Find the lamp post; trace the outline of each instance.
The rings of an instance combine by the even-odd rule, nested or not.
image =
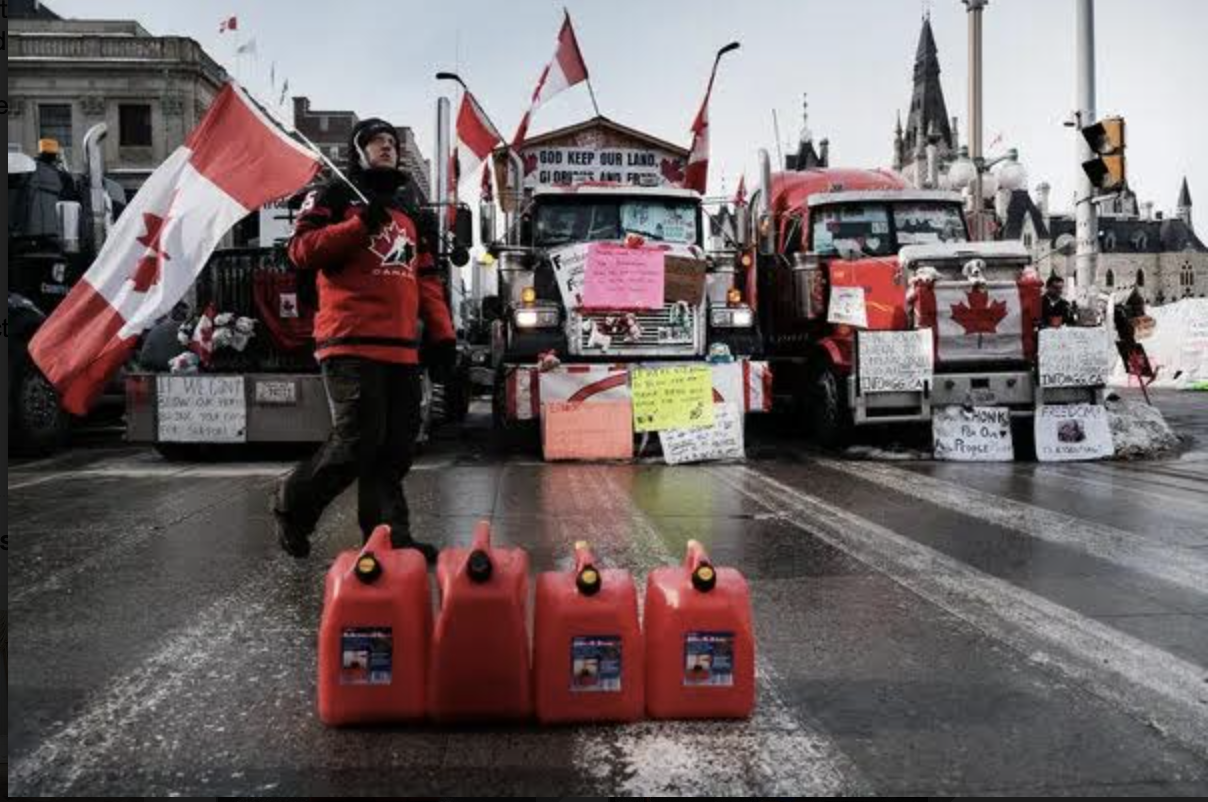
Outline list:
[[[971,190],[973,206],[970,211],[974,240],[985,239],[984,210],[986,192],[985,175],[998,166],[1002,165],[996,176],[995,189],[1013,191],[1027,187],[1027,171],[1019,161],[1019,152],[1014,147],[1001,156],[988,160],[983,156],[971,157],[968,147],[961,147],[959,158],[949,168],[948,176],[951,187],[960,192]]]
[[[976,164],[983,156],[983,11],[989,0],[963,0],[968,12],[969,66],[969,155]],[[981,201],[983,196],[982,171],[978,170],[973,182],[973,192],[978,204],[975,209],[973,220],[973,236],[975,240],[985,239]]]

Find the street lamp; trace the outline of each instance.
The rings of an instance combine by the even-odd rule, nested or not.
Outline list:
[[[968,189],[973,205],[971,212],[973,230],[978,240],[984,236],[983,219],[985,200],[993,197],[1000,190],[1014,191],[1026,188],[1028,178],[1026,169],[1018,160],[1019,154],[1017,149],[1011,149],[1004,155],[988,160],[983,157],[970,157],[968,147],[961,147],[957,160],[950,166],[948,175],[951,188],[963,194]],[[997,173],[989,174],[992,169],[1002,164]]]

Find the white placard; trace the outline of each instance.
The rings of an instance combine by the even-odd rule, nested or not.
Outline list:
[[[1035,423],[1035,436],[1037,457],[1042,462],[1082,461],[1108,458],[1114,456],[1114,446],[1107,411],[1103,406],[1085,404],[1043,406],[1039,409]]]
[[[1208,320],[1193,320],[1189,326],[1186,340],[1184,341],[1182,355],[1182,365],[1184,373],[1184,384],[1188,386],[1208,382]]]
[[[933,414],[934,457],[939,460],[963,462],[1009,462],[1014,460],[1014,454],[1010,410],[1002,407],[978,407],[970,409],[958,406],[936,408]]]
[[[714,425],[708,428],[689,430],[667,430],[659,433],[666,463],[673,465],[716,460],[745,458],[743,418],[740,408],[735,404],[714,404]]]
[[[285,198],[259,208],[259,242],[261,247],[268,247],[283,244],[292,236],[297,212],[288,207],[289,198]]]
[[[836,324],[844,324],[862,328],[868,327],[864,287],[832,287],[828,311],[828,322]]]
[[[161,375],[157,377],[157,412],[159,441],[164,442],[203,443],[246,443],[246,402],[244,378],[240,376],[183,376]]]
[[[861,392],[869,393],[882,392],[921,392],[932,381],[934,370],[934,343],[931,329],[922,329],[911,331],[877,332],[861,332],[858,337],[859,381]]]
[[[1076,387],[1099,386],[1105,384],[1111,367],[1106,328],[1101,327],[1091,328],[1067,327],[1041,329],[1039,340],[1039,367],[1040,383],[1042,387]]]
[[[585,285],[589,247],[589,243],[581,243],[557,249],[551,252],[550,256],[553,266],[555,275],[564,304],[569,309],[581,309]]]
[[[603,182],[635,186],[654,187],[683,184],[685,164],[682,158],[663,151],[623,148],[565,147],[530,148],[523,151],[526,169],[525,187],[530,189],[547,186],[568,186],[591,182]]]

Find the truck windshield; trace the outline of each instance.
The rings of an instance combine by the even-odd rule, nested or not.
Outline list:
[[[833,256],[846,251],[871,256],[884,256],[893,253],[893,245],[890,235],[888,209],[882,205],[845,204],[840,206],[820,209],[813,213],[813,249],[822,256]]]
[[[963,215],[959,206],[952,204],[918,203],[903,203],[894,206],[894,220],[899,246],[957,242],[965,242],[967,238]]]
[[[535,246],[552,247],[574,242],[621,240],[628,234],[639,234],[648,240],[680,244],[698,244],[698,207],[694,202],[657,199],[611,200],[579,200],[555,203],[539,202],[535,215]]]

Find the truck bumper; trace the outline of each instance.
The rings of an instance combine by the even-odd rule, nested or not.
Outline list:
[[[954,406],[1009,407],[1013,416],[1025,417],[1033,415],[1036,407],[1045,403],[1094,403],[1102,401],[1102,389],[1093,387],[1041,389],[1037,386],[1031,371],[945,373],[934,375],[932,386],[922,392],[860,393],[856,376],[848,378],[848,397],[856,425],[903,422],[930,421],[933,407]]]
[[[140,373],[126,376],[126,434],[128,442],[152,444],[166,442],[189,443],[317,443],[326,440],[331,428],[331,411],[321,376],[317,374],[249,374],[237,376],[198,375],[197,391],[203,393],[207,379],[243,379],[242,407],[244,426],[227,424],[221,436],[210,435],[205,428],[189,433],[183,427],[167,425],[161,418],[161,410],[167,409],[170,399],[161,396],[160,374]],[[174,392],[175,400],[186,400],[190,391],[177,387]],[[238,416],[239,403],[232,399],[231,407]]]
[[[534,365],[505,365],[503,373],[506,418],[509,422],[539,420],[543,403],[560,402],[626,401],[631,399],[630,386],[630,373],[633,369],[710,364],[703,362],[652,362],[637,364],[612,365],[598,364],[564,364],[553,370],[542,372]],[[739,405],[745,414],[770,412],[772,403],[772,373],[767,363],[743,359],[727,364],[711,364],[715,403],[734,403]]]

